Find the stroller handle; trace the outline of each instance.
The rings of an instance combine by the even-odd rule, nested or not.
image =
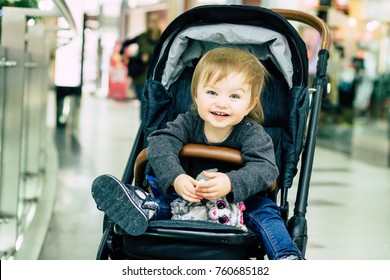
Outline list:
[[[288,20],[291,20],[301,22],[313,27],[314,28],[320,33],[321,41],[321,49],[326,49],[328,52],[330,49],[331,41],[330,30],[327,24],[321,19],[317,17],[301,11],[284,9],[271,9],[275,12],[279,14]]]
[[[221,161],[229,163],[240,166],[244,166],[244,162],[240,151],[235,149],[219,146],[211,146],[203,144],[194,144],[185,144],[182,149],[180,153],[181,157],[215,160]],[[146,164],[148,160],[146,154],[148,148],[144,148],[139,154],[136,159],[134,169],[134,176],[136,185],[141,185],[144,179],[145,173]],[[268,190],[270,192],[276,189],[276,183],[275,182]]]

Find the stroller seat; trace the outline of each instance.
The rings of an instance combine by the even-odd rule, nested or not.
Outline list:
[[[276,162],[280,174],[272,189],[264,194],[278,203],[282,217],[285,221],[292,238],[304,257],[307,243],[307,223],[305,218],[318,122],[322,96],[327,85],[326,70],[330,41],[328,28],[324,22],[316,17],[298,11],[278,10],[277,12],[259,7],[232,5],[209,5],[195,8],[184,13],[175,19],[162,34],[155,48],[143,93],[142,106],[142,120],[121,181],[126,184],[134,184],[143,187],[148,167],[145,149],[148,145],[147,138],[153,131],[164,128],[167,122],[172,121],[180,114],[192,109],[192,101],[190,89],[192,73],[201,56],[209,50],[221,46],[238,47],[252,52],[263,64],[272,77],[266,84],[261,97],[265,118],[263,126],[273,141]],[[253,258],[263,259],[265,254],[260,235],[252,232],[244,232],[234,227],[199,221],[152,221],[144,234],[140,236],[129,236],[105,215],[103,226],[103,235],[97,254],[97,259],[245,259]],[[181,152],[182,163],[184,170],[194,170],[194,166],[206,169],[214,167],[217,162],[225,168],[237,168],[243,164],[240,151],[227,148],[203,145],[187,144]],[[314,84],[315,91],[310,104],[308,86],[308,60],[306,46],[297,32],[287,19],[300,21],[314,27],[319,31],[322,38]],[[298,170],[297,165],[302,154],[298,187],[293,216],[289,217],[288,191]]]
[[[117,225],[113,225],[115,234],[122,236],[123,248],[126,248],[125,255],[133,258],[152,259],[157,259],[161,258],[161,252],[164,251],[164,259],[178,259],[178,252],[172,249],[180,247],[180,258],[186,257],[191,260],[195,258],[202,259],[211,257],[210,252],[210,247],[212,247],[212,257],[216,259],[247,259],[253,257],[262,258],[263,252],[259,253],[257,249],[261,248],[261,235],[251,232],[244,232],[236,227],[202,221],[174,220],[159,220],[155,221],[151,221],[147,230],[142,236],[130,236]],[[185,144],[180,154],[182,159],[190,159],[211,160],[215,162],[221,162],[230,166],[239,167],[244,164],[240,151],[230,148],[218,146],[212,146],[201,144]],[[146,152],[148,148],[144,148],[139,154],[135,162],[134,172],[135,184],[140,187],[143,187],[147,162]],[[267,192],[272,193],[276,188],[276,183],[271,186]],[[196,239],[197,241],[195,246],[188,243]],[[149,248],[158,248],[158,250],[152,250]]]
[[[264,253],[258,252],[261,247],[261,236],[252,232],[243,232],[237,228],[203,221],[181,221],[161,220],[161,221],[151,221],[147,231],[141,236],[136,237],[127,235],[119,228],[115,228],[115,233],[122,238],[123,251],[120,259],[185,259],[189,260],[202,259],[236,259],[263,258]],[[193,243],[196,239],[196,244]]]

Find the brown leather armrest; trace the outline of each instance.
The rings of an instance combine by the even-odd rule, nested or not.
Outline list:
[[[183,157],[189,157],[205,159],[211,159],[221,161],[238,165],[244,165],[244,163],[240,151],[235,149],[225,147],[217,146],[212,146],[201,144],[186,144],[183,148],[180,154]]]
[[[240,151],[235,149],[225,147],[217,146],[212,146],[201,144],[185,144],[179,156],[206,159],[211,159],[221,161],[238,165],[244,165],[243,159]],[[145,167],[148,160],[146,154],[147,148],[144,148],[139,154],[136,159],[135,164],[134,173],[136,184],[144,179]],[[268,191],[273,191],[276,187],[276,181],[269,189]]]

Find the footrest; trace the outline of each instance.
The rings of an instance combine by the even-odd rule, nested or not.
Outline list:
[[[151,221],[147,230],[142,236],[154,236],[169,239],[175,239],[185,241],[196,242],[215,243],[241,245],[247,245],[260,243],[261,239],[260,235],[252,232],[251,231],[247,232],[241,230],[236,227],[202,221],[174,220],[160,220],[156,221]],[[129,236],[126,232],[117,225],[115,225],[114,230],[116,234],[121,235]]]

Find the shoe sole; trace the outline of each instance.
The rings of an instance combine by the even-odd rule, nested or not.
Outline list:
[[[146,230],[148,226],[148,219],[142,210],[133,200],[126,190],[122,182],[115,178],[109,175],[101,175],[92,184],[92,195],[97,205],[98,209],[102,211],[112,220],[130,235],[135,236],[142,235]]]

